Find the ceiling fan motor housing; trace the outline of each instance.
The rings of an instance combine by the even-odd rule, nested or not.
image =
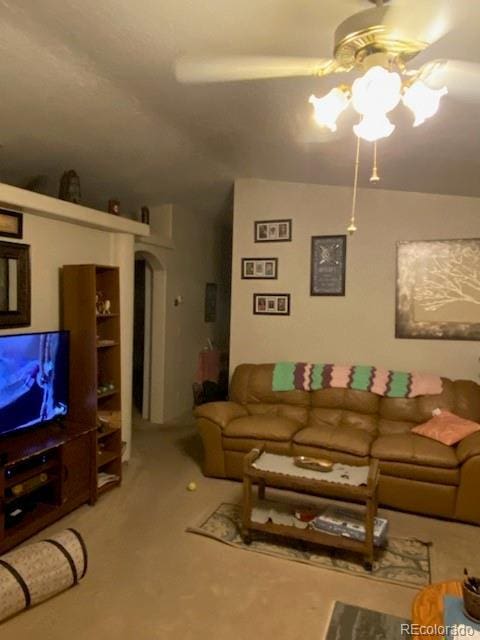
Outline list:
[[[379,64],[389,67],[395,64],[400,67],[428,47],[429,43],[421,41],[384,24],[384,18],[387,11],[387,7],[369,9],[353,15],[339,25],[335,33],[334,56],[338,64],[347,71],[357,66],[363,69]]]

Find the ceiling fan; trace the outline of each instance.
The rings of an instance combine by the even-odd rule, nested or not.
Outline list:
[[[348,233],[356,232],[355,215],[361,139],[374,143],[371,183],[379,180],[377,168],[377,141],[391,135],[396,126],[386,116],[401,102],[414,114],[413,126],[419,126],[437,112],[442,97],[450,91],[461,95],[466,93],[480,99],[480,76],[478,64],[434,58],[431,48],[434,43],[439,43],[433,50],[441,48],[443,37],[453,28],[454,0],[369,0],[375,7],[354,14],[342,22],[335,31],[332,58],[311,58],[247,56],[212,57],[206,58],[182,57],[175,62],[175,73],[178,81],[184,83],[219,82],[302,76],[324,77],[334,74],[342,74],[342,83],[321,98],[310,96],[316,122],[323,128],[334,133],[337,129],[337,119],[350,104],[361,117],[353,129],[357,137],[351,218]],[[457,3],[454,16],[459,17]]]
[[[441,97],[448,92],[450,80],[456,89],[472,84],[472,74],[477,75],[477,65],[436,59],[415,67],[413,61],[419,55],[440,39],[451,29],[453,18],[453,0],[367,0],[377,6],[352,15],[340,24],[335,31],[333,58],[308,58],[252,56],[209,57],[205,58],[185,57],[178,59],[175,64],[176,79],[183,83],[219,82],[302,76],[320,77],[351,72],[364,72],[364,76],[355,80],[351,85],[343,83],[322,98],[310,97],[317,123],[331,131],[336,131],[336,120],[351,102],[363,119],[353,128],[357,136],[369,141],[375,141],[390,135],[395,128],[385,115],[401,102],[413,112],[416,127],[437,112]]]

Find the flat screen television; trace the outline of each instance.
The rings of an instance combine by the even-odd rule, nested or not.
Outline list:
[[[0,436],[50,422],[68,413],[69,332],[64,331],[9,335],[0,335]]]

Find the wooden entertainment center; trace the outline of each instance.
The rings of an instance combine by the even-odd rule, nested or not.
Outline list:
[[[84,503],[94,504],[100,494],[120,484],[122,471],[120,313],[119,268],[112,266],[88,265],[65,265],[62,270],[61,302],[62,328],[70,333],[69,382],[69,411],[67,419],[2,438],[0,449],[0,555]]]
[[[53,424],[2,439],[0,474],[0,499],[2,506],[0,513],[0,554],[6,551],[86,502],[93,504],[96,499],[96,425],[87,426],[67,420],[63,423]],[[17,522],[12,514],[16,511],[21,511],[22,517]]]

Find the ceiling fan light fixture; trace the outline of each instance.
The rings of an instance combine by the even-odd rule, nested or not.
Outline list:
[[[347,108],[350,102],[350,93],[347,88],[342,87],[338,87],[331,90],[328,94],[321,98],[317,98],[315,95],[311,95],[308,102],[313,105],[314,113],[314,118],[317,124],[328,129],[334,133],[337,129],[336,122],[341,113]]]
[[[417,80],[405,90],[402,100],[405,106],[409,108],[415,116],[413,127],[421,125],[429,118],[436,114],[438,110],[441,98],[449,92],[446,86],[439,89],[433,89],[429,87],[421,80]]]
[[[360,138],[369,142],[374,142],[380,139],[385,138],[391,135],[395,129],[395,125],[392,124],[385,114],[377,113],[379,112],[363,117],[359,124],[353,126],[354,133]]]
[[[360,114],[364,116],[370,116],[374,114],[379,114],[384,115],[396,107],[400,101],[401,97],[401,90],[402,82],[399,74],[395,72],[391,72],[380,66],[375,66],[370,68],[364,76],[355,80],[352,86],[352,103],[355,110]]]

